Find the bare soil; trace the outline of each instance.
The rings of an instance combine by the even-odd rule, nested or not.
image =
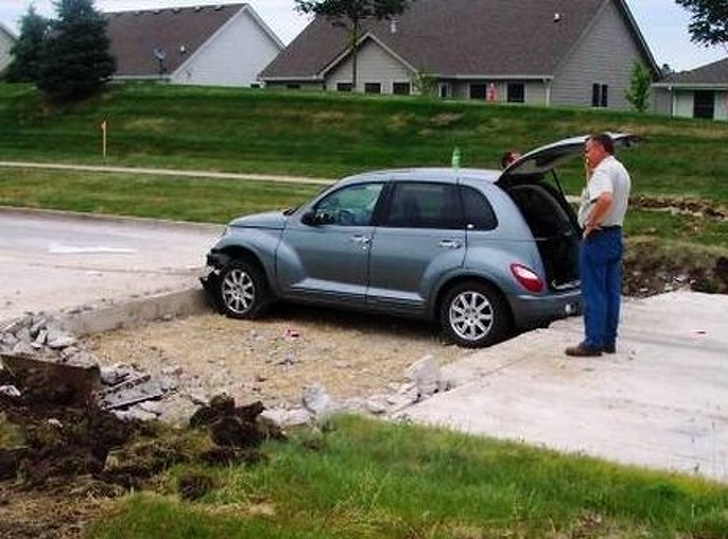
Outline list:
[[[157,322],[138,329],[116,331],[90,337],[87,342],[102,364],[131,364],[147,372],[163,369],[182,369],[202,397],[225,392],[235,400],[221,403],[227,415],[217,422],[227,428],[212,436],[213,440],[249,439],[250,431],[240,419],[254,409],[298,402],[306,385],[317,383],[337,400],[387,393],[389,384],[402,382],[404,369],[429,353],[441,364],[451,363],[471,352],[446,343],[437,327],[421,322],[303,307],[279,306],[267,317],[257,321],[236,321],[214,314]],[[10,538],[73,538],[82,536],[85,524],[114,509],[114,498],[124,495],[130,488],[154,488],[148,480],[170,463],[202,457],[191,453],[179,437],[147,432],[137,425],[123,427],[97,410],[52,404],[17,407],[6,399],[0,399],[0,472],[3,464],[3,447],[12,446],[2,424],[17,426],[24,447],[37,448],[39,460],[28,460],[14,477],[0,477],[0,536]],[[625,258],[624,293],[638,298],[681,288],[728,294],[728,258],[703,251],[662,252],[652,238],[632,238]],[[140,433],[147,436],[144,447],[134,446],[133,454],[165,456],[169,460],[136,463],[122,480],[99,473],[100,459],[115,448],[139,439]],[[694,216],[697,228],[704,219],[727,220],[728,212],[716,204],[674,199],[636,199],[634,207],[684,213]],[[237,447],[209,445],[206,458],[224,463],[255,460],[259,457]],[[205,478],[191,477],[180,486],[179,496],[192,498],[197,490],[207,488]],[[77,431],[58,430],[51,418],[61,424],[82,426]],[[107,430],[117,433],[116,438],[103,435]],[[68,451],[75,443],[79,451]],[[234,409],[232,402],[245,405]],[[92,442],[107,439],[105,445]]]

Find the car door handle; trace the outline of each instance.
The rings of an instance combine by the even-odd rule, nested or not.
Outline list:
[[[451,249],[459,249],[462,245],[461,241],[455,240],[450,239],[448,240],[443,240],[439,242],[439,246],[440,248]]]
[[[371,238],[367,236],[361,235],[356,235],[352,237],[350,241],[357,244],[364,246],[368,246],[371,242]]]

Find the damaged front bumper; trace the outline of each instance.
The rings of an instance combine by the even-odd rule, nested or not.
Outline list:
[[[213,250],[207,254],[206,263],[206,267],[203,274],[199,279],[202,286],[213,298],[216,297],[216,293],[219,288],[220,274],[222,269],[230,260],[229,256],[221,252],[217,252]]]

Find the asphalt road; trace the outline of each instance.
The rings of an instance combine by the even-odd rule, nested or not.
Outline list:
[[[197,280],[205,264],[204,255],[222,230],[223,226],[161,222],[150,220],[77,216],[61,213],[0,209],[0,321],[16,318],[26,312],[61,311],[164,292],[199,287]]]

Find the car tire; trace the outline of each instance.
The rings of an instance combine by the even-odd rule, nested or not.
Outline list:
[[[508,335],[512,325],[509,311],[506,303],[501,294],[492,286],[477,281],[470,281],[456,285],[446,293],[440,307],[440,322],[443,329],[450,339],[460,346],[468,348],[479,348],[488,346],[501,341]]]
[[[258,317],[263,313],[269,302],[268,287],[263,273],[257,265],[246,260],[236,258],[223,267],[217,280],[216,301],[222,313],[231,318],[240,319],[253,319]]]

